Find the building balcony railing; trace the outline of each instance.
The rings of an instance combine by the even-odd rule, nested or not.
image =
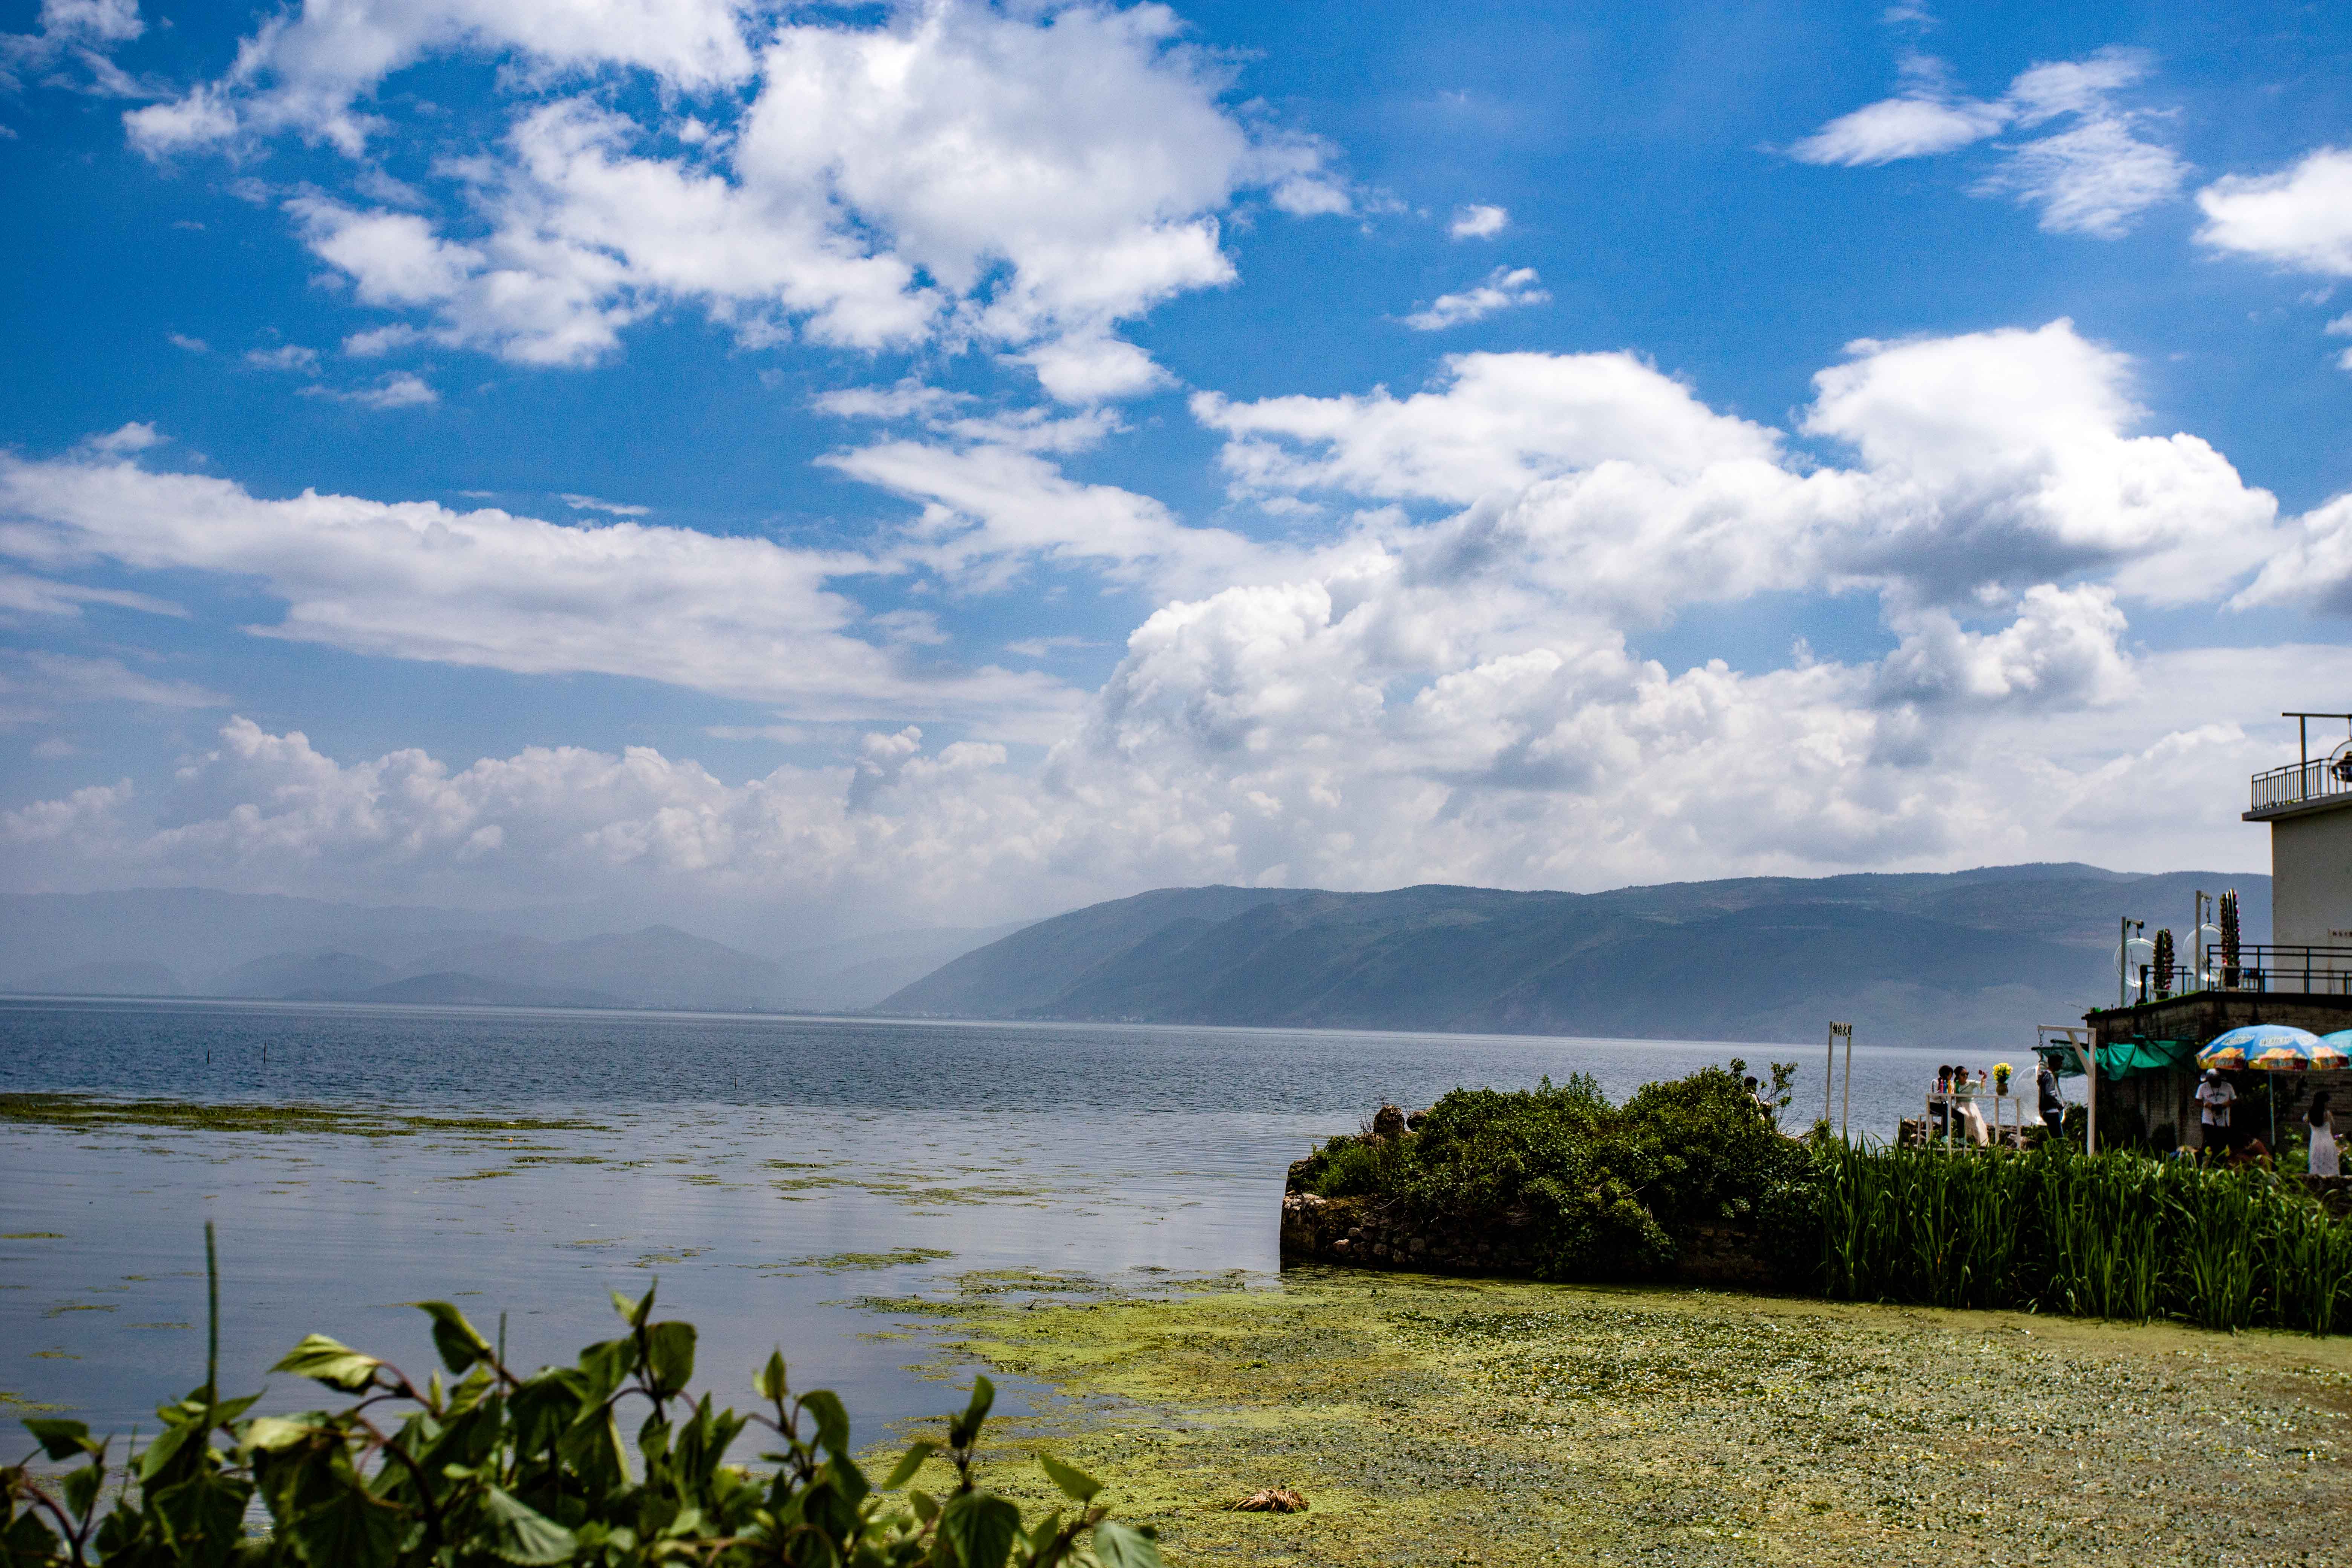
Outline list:
[[[2218,953],[2209,954],[2207,968],[2201,973],[2189,965],[2177,965],[2161,972],[2150,964],[2138,965],[2132,977],[2135,1002],[2147,1002],[2210,991],[2335,994],[2352,995],[2352,947],[2303,945],[2248,944],[2241,947],[2237,966],[2225,966]]]
[[[2250,793],[2250,811],[2257,813],[2283,809],[2338,795],[2352,795],[2352,756],[2333,764],[2327,758],[2315,759],[2270,770],[2252,776]]]

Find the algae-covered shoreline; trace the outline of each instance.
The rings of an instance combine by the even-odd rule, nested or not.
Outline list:
[[[971,1291],[925,1314],[948,1354],[1039,1384],[1038,1412],[1011,1426],[990,1483],[1042,1503],[1048,1489],[1021,1453],[1046,1448],[1100,1475],[1121,1516],[1157,1525],[1175,1563],[2284,1563],[2332,1561],[2352,1524],[2352,1344],[2337,1340],[1776,1299],[1675,1289],[1586,1287],[1311,1269],[1289,1272],[1276,1288],[1143,1297]],[[1303,1516],[1229,1511],[1232,1501],[1273,1485],[1297,1488],[1311,1504]]]

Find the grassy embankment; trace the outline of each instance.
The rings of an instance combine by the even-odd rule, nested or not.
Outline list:
[[[2174,1324],[2130,1326],[2029,1315],[1780,1300],[1662,1289],[1461,1280],[1318,1268],[1290,1272],[1276,1290],[1216,1289],[1158,1300],[1051,1290],[1024,1298],[995,1280],[924,1311],[961,1358],[1043,1384],[1041,1413],[1013,1426],[1012,1449],[1045,1447],[1103,1477],[1120,1516],[1158,1525],[1175,1563],[1582,1563],[1664,1564],[2245,1563],[2334,1563],[2352,1531],[2352,1342],[2258,1331],[2229,1336]],[[1225,1504],[1269,1485],[1299,1489],[1311,1510],[1292,1516],[1227,1511]],[[1043,1483],[1008,1454],[990,1464],[992,1483],[1043,1503]]]

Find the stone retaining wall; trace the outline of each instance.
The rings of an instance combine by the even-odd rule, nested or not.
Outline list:
[[[1284,1265],[1314,1262],[1360,1268],[1435,1273],[1532,1278],[1537,1273],[1541,1255],[1532,1237],[1508,1219],[1481,1230],[1417,1225],[1399,1212],[1361,1198],[1326,1199],[1308,1193],[1286,1193],[1282,1208],[1281,1255]],[[1685,1283],[1756,1286],[1769,1284],[1771,1271],[1754,1236],[1740,1226],[1699,1226],[1667,1278]]]

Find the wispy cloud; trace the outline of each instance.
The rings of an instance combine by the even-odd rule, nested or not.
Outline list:
[[[255,349],[247,351],[242,357],[246,363],[258,369],[302,374],[315,373],[320,356],[316,350],[298,344],[286,344],[271,349]]]
[[[386,411],[437,405],[440,395],[428,384],[413,373],[402,372],[390,374],[373,385],[345,390],[313,384],[299,389],[303,395],[320,396],[375,410]]]
[[[1428,305],[1402,318],[1406,325],[1419,331],[1439,331],[1475,321],[1505,310],[1550,302],[1551,295],[1538,286],[1538,275],[1534,268],[1498,267],[1478,286],[1462,292],[1442,295]]]
[[[573,510],[594,511],[620,517],[640,517],[649,514],[652,509],[646,505],[614,502],[586,495],[567,492],[561,495],[561,499]]]
[[[2111,238],[2123,235],[2139,213],[2177,197],[2191,171],[2171,149],[2144,135],[2158,115],[2118,103],[2119,96],[2153,72],[2154,58],[2142,50],[2107,47],[2080,60],[2036,64],[2014,78],[2003,96],[1978,100],[1954,90],[1945,62],[1926,55],[1907,56],[1901,66],[1906,86],[1895,95],[1834,119],[1786,150],[1799,163],[1859,168],[1949,153],[2011,131],[2038,132],[2063,120],[2067,125],[2001,147],[2000,164],[1971,187],[1972,195],[2009,196],[2038,211],[2043,230]]]

